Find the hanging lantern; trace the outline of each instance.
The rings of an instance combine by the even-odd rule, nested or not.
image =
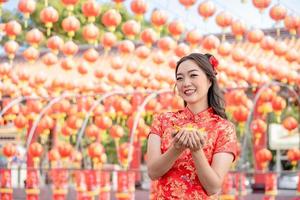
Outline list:
[[[232,53],[232,58],[234,61],[240,63],[238,62],[243,62],[246,56],[246,54],[242,48],[236,48],[232,50],[231,55]]]
[[[138,33],[139,33],[141,29],[140,24],[139,24],[134,20],[129,20],[125,22],[122,26],[122,31],[126,36],[128,39],[133,40]]]
[[[238,122],[239,126],[242,130],[243,132],[245,123],[246,122],[249,114],[249,110],[246,107],[242,106],[237,106],[234,112],[233,113],[233,118]]]
[[[296,171],[297,164],[300,158],[300,153],[299,149],[290,149],[289,151],[288,149],[287,156],[288,160],[290,161],[294,171],[295,169]]]
[[[294,117],[290,116],[288,117],[286,117],[282,122],[283,127],[290,133],[298,127],[298,123],[296,119]]]
[[[100,133],[99,129],[96,125],[92,124],[88,126],[87,127],[85,133],[85,135],[93,141],[100,136],[102,136],[98,133]]]
[[[276,117],[277,115],[277,122],[281,121],[280,120],[280,116],[283,109],[286,108],[286,102],[282,97],[278,96],[277,96],[272,99],[272,104],[273,112],[274,110]]]
[[[71,57],[73,56],[78,52],[79,48],[77,44],[76,45],[73,41],[69,41],[63,45],[62,51],[65,56]]]
[[[103,116],[96,116],[95,119],[95,123],[97,126],[99,128],[103,130],[105,130],[111,127],[112,126],[112,122],[111,118],[107,117],[109,116],[101,115]]]
[[[238,41],[241,41],[243,39],[243,35],[244,35],[247,29],[246,25],[243,21],[239,20],[236,20],[231,23],[231,32],[235,35],[235,39]]]
[[[263,30],[262,32],[260,29],[255,29],[253,30],[248,32],[247,37],[248,41],[252,43],[256,44],[260,42],[264,36]]]
[[[156,43],[157,37],[157,35],[154,30],[150,28],[147,28],[145,29],[141,32],[140,37],[142,41],[145,45],[150,48],[155,41]]]
[[[7,145],[6,143],[2,149],[2,152],[4,156],[10,160],[12,159],[12,157],[16,155],[16,149],[15,145],[11,144],[12,143],[7,143]]]
[[[62,21],[62,24],[63,30],[67,32],[70,39],[71,41],[74,36],[75,36],[75,32],[79,30],[80,26],[80,23],[78,19],[74,16],[70,16],[66,18]]]
[[[42,57],[42,59],[43,63],[47,66],[51,66],[57,63],[58,61],[58,59],[56,55],[52,53],[48,53],[46,54]]]
[[[62,39],[58,36],[53,36],[47,40],[47,46],[54,54],[58,54],[60,50],[61,50],[64,45],[64,43]]]
[[[39,156],[40,157],[42,155],[43,149],[42,145],[36,142],[35,142],[31,144],[30,143],[29,149],[29,153],[33,158],[34,161],[34,165],[36,168],[40,160]]]
[[[163,25],[165,25],[168,19],[167,13],[165,11],[161,10],[154,10],[151,15],[151,22],[154,27],[157,31],[159,34],[161,30]]]
[[[101,19],[102,22],[105,26],[110,32],[114,32],[116,28],[121,22],[122,18],[119,12],[114,9],[109,9],[111,10],[106,11],[103,15]]]
[[[97,51],[93,48],[89,48],[91,49],[86,50],[83,55],[83,58],[87,61],[91,63],[92,63],[96,62],[99,57],[99,55]]]
[[[109,132],[110,136],[115,139],[119,139],[124,136],[125,133],[123,127],[122,127],[118,125],[114,125],[110,128]]]
[[[202,35],[196,30],[193,30],[189,31],[186,35],[186,40],[190,45],[191,49],[192,49],[199,45],[202,39]]]
[[[285,42],[281,41],[277,41],[275,44],[275,45],[273,49],[274,54],[280,57],[285,55],[288,49],[288,47]]]
[[[196,0],[179,0],[180,4],[181,4],[187,9],[188,9],[195,4]]]
[[[70,158],[72,152],[72,148],[73,149],[71,144],[67,143],[62,143],[58,146],[58,150],[60,155],[63,159],[66,159]]]
[[[168,30],[169,32],[175,40],[179,40],[180,37],[183,32],[184,32],[185,28],[183,23],[179,21],[175,20],[176,21],[172,21],[168,26]]]
[[[143,60],[148,58],[150,54],[150,52],[151,52],[149,48],[143,45],[144,46],[138,46],[140,47],[136,48],[135,53],[135,55],[139,58]]]
[[[210,51],[219,47],[220,43],[220,41],[217,37],[213,35],[208,35],[210,36],[206,36],[203,41],[202,44],[203,48],[209,51]]]
[[[37,29],[33,29],[29,31],[26,34],[26,42],[32,46],[36,48],[37,48],[42,41],[44,37],[42,33],[43,32],[41,32]]]
[[[261,119],[257,119],[251,122],[251,130],[254,135],[254,136],[255,145],[259,145],[258,144],[263,135],[266,133],[267,127],[266,123],[262,120]]]
[[[83,27],[83,29],[82,34],[84,38],[89,44],[93,44],[97,45],[99,36],[100,35],[98,27],[93,24],[89,24]]]
[[[116,8],[118,10],[120,10],[122,7],[122,5],[125,0],[111,0],[115,2]]]
[[[135,48],[135,46],[133,42],[129,40],[123,40],[123,42],[122,40],[118,46],[118,50],[120,54],[127,55],[133,52]]]
[[[259,10],[261,14],[264,10],[265,9],[271,4],[271,0],[252,0],[253,5],[258,9],[259,9]]]
[[[89,70],[88,69],[90,68],[88,63],[84,61],[80,63],[77,67],[77,71],[82,75],[83,75],[87,74]]]
[[[285,7],[279,4],[272,6],[269,12],[270,17],[276,22],[276,27],[277,27],[276,31],[277,33],[277,37],[281,36],[280,35],[280,28],[277,26],[279,26],[279,22],[282,20],[284,20],[287,14],[287,11]]]
[[[198,11],[199,15],[203,17],[205,22],[206,20],[207,22],[207,19],[213,15],[215,13],[216,9],[216,8],[213,2],[209,0],[204,0],[206,1],[201,2],[198,7]]]
[[[25,22],[24,21],[25,25],[24,25],[26,29],[28,25],[27,23],[29,18],[30,18],[30,13],[31,15],[34,11],[36,7],[36,2],[33,0],[20,0],[18,6],[19,11],[23,13],[24,14]]]
[[[39,52],[36,48],[32,47],[27,48],[23,53],[23,57],[30,63],[34,63],[37,60],[39,56]]]
[[[148,9],[148,4],[143,0],[132,0],[130,6],[131,9],[134,14],[135,14],[138,22],[142,21],[143,17],[143,16],[146,12]]]
[[[297,51],[294,49],[290,49],[290,51],[289,49],[285,55],[285,59],[289,62],[291,63],[297,61],[297,59],[300,55],[299,55],[298,51]]]
[[[218,54],[219,54],[224,57],[228,56],[230,53],[232,49],[232,45],[229,43],[225,41],[226,42],[222,42],[218,48]]]
[[[4,44],[4,49],[10,61],[12,61],[14,58],[19,47],[19,44],[16,42],[12,40],[8,41]]]
[[[161,51],[157,51],[153,53],[152,60],[155,64],[159,65],[165,62],[165,56]]]
[[[15,40],[16,36],[20,34],[22,32],[22,28],[20,24],[17,21],[13,20],[6,23],[5,27],[5,31],[6,35],[10,38],[8,39]]]
[[[290,33],[293,37],[297,34],[296,33],[297,28],[300,24],[300,17],[295,15],[287,15],[284,20],[284,23],[285,27]]]
[[[175,41],[171,38],[167,36],[166,37],[160,38],[157,43],[158,49],[159,47],[161,51],[162,50],[165,53],[167,53],[175,47]]]
[[[62,69],[63,69],[67,71],[74,69],[76,65],[75,61],[71,58],[66,58],[62,60],[60,65]]]
[[[232,17],[231,14],[225,11],[223,11],[219,13],[216,17],[216,22],[218,26],[220,26],[223,32],[222,37],[222,41],[226,40],[225,39],[225,34],[224,32],[227,27],[231,25],[232,21]]]
[[[82,12],[85,16],[86,17],[88,18],[88,22],[93,23],[94,23],[97,16],[99,16],[100,12],[100,6],[96,1],[92,0],[89,0],[87,1],[82,4],[82,9],[81,7]]]
[[[79,1],[77,0],[61,0],[63,4],[67,7],[67,9],[69,12],[69,17],[71,15],[77,2]]]
[[[190,50],[189,46],[184,43],[180,43],[179,46],[178,44],[174,51],[176,56],[181,58],[181,57],[185,56],[189,54]]]
[[[256,156],[257,163],[261,169],[265,171],[267,168],[269,163],[272,159],[272,154],[269,149],[264,148],[257,151]]]
[[[116,44],[117,40],[116,36],[112,33],[111,32],[108,32],[104,33],[101,40],[101,44],[103,45],[105,52],[107,52]]]
[[[275,43],[276,42],[274,38],[271,36],[264,36],[260,43],[261,48],[266,51],[270,51],[274,49]]]
[[[56,23],[58,21],[59,17],[58,13],[56,9],[50,6],[49,7],[43,8],[43,9],[40,13],[40,20],[44,23],[46,28],[47,28],[47,36],[50,36],[51,32],[51,28],[53,27],[53,23]]]
[[[56,167],[57,163],[57,161],[59,161],[61,157],[60,156],[59,151],[56,149],[51,149],[48,153],[48,157],[51,164],[52,169],[53,168]]]

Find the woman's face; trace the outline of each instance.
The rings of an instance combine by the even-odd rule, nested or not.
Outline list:
[[[204,72],[202,70],[193,60],[186,60],[181,63],[178,68],[176,76],[176,83],[179,94],[187,104],[194,104],[202,102],[204,103],[207,102],[207,96],[208,90],[211,85],[211,83]]]

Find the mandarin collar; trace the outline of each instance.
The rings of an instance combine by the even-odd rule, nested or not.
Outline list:
[[[196,121],[207,118],[207,117],[211,117],[214,113],[214,111],[212,107],[208,107],[208,108],[196,114],[195,114],[187,107],[186,106],[183,110],[183,112],[188,118]]]

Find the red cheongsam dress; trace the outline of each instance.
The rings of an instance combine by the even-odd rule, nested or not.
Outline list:
[[[206,141],[203,150],[207,159],[210,164],[212,163],[213,155],[220,152],[226,152],[231,153],[235,158],[237,150],[237,140],[234,125],[230,122],[214,113],[213,109],[209,108],[195,115],[187,107],[176,112],[168,112],[159,114],[155,116],[152,124],[150,134],[157,134],[161,139],[161,152],[165,153],[172,143],[172,135],[176,130],[177,127],[192,126],[201,129],[205,135]],[[186,149],[178,158],[170,170],[157,180],[156,187],[152,196],[157,200],[196,200],[217,199],[216,195],[209,197],[198,179],[195,166],[192,157],[190,150]]]

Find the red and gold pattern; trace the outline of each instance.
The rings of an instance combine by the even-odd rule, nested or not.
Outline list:
[[[195,115],[187,108],[186,108],[177,112],[169,112],[157,115],[154,119],[152,124],[150,133],[156,134],[161,137],[161,150],[163,154],[170,147],[172,140],[172,135],[177,129],[173,127],[184,127],[189,126],[192,124],[194,128],[198,129],[205,130],[206,139],[206,143],[203,150],[209,163],[212,163],[213,155],[220,152],[226,152],[231,153],[236,157],[237,148],[237,144],[235,130],[234,126],[228,121],[215,114],[212,108],[210,108]],[[190,150],[186,149],[176,161],[173,167],[163,176],[158,180],[156,194],[153,195],[154,199],[172,200],[179,199],[183,200],[188,199],[202,200],[205,199],[217,199],[217,196],[208,196],[197,177],[196,171]]]

